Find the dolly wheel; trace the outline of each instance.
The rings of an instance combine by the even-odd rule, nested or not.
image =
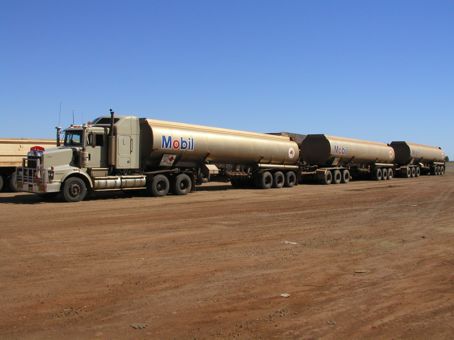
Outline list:
[[[340,170],[334,170],[333,173],[333,184],[340,184],[342,180],[342,175]]]
[[[342,183],[346,183],[345,184],[349,183],[350,179],[350,174],[349,170],[344,170],[342,173]]]
[[[381,168],[377,168],[375,171],[375,180],[378,180],[379,181],[383,179],[383,173]]]
[[[388,169],[388,180],[394,179],[393,178],[394,176],[393,169],[389,168],[391,169]]]
[[[333,177],[331,171],[327,170],[321,176],[321,180],[322,184],[324,184],[328,185],[332,183]]]

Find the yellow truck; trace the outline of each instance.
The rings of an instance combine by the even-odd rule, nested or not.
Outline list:
[[[7,189],[14,191],[16,191],[16,184],[15,180],[17,167],[22,166],[22,161],[24,157],[26,157],[31,148],[35,146],[40,146],[44,148],[56,147],[56,142],[54,138],[53,140],[47,139],[32,139],[10,138],[0,138],[0,191]]]

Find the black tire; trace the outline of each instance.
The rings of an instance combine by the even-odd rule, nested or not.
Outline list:
[[[378,181],[379,181],[383,179],[383,175],[382,170],[381,168],[377,168],[376,170],[375,168],[374,179]]]
[[[158,175],[151,177],[147,182],[147,191],[151,196],[158,197],[166,196],[168,193],[170,189],[170,183],[168,178],[164,175]]]
[[[269,171],[265,171],[265,172],[257,174],[256,180],[256,184],[257,188],[264,189],[270,189],[273,185],[273,176]]]
[[[333,177],[331,171],[327,170],[321,176],[321,183],[327,185],[331,184],[333,180]]]
[[[0,192],[3,190],[5,181],[4,180],[3,176],[1,174],[0,177]]]
[[[382,170],[382,174],[383,180],[388,180],[388,170],[387,168],[383,168]]]
[[[421,170],[419,166],[417,166],[415,170],[415,177],[420,177],[421,173]]]
[[[287,171],[285,175],[285,186],[288,187],[292,187],[296,185],[297,183],[297,177],[295,173],[296,172],[291,171]]]
[[[273,187],[276,188],[281,188],[284,186],[285,182],[285,178],[283,172],[279,171],[276,171],[273,176]]]
[[[342,183],[346,183],[345,184],[349,183],[350,179],[350,174],[349,170],[343,170],[342,175]]]
[[[445,173],[445,168],[446,167],[442,166],[440,168],[440,174],[442,177]]]
[[[404,175],[406,178],[410,178],[411,176],[411,168],[409,167],[407,167],[405,172]]]
[[[342,180],[342,175],[340,170],[334,170],[333,173],[333,184],[340,184]]]
[[[173,182],[172,192],[177,195],[185,195],[191,192],[192,188],[192,182],[190,177],[186,174],[183,173],[176,176]]]
[[[16,172],[12,172],[14,173],[10,175],[8,179],[8,187],[11,192],[17,192],[17,174]]]
[[[416,177],[416,172],[415,167],[412,167],[411,170],[411,176],[412,178]]]
[[[81,178],[75,177],[67,178],[63,184],[62,191],[62,197],[64,201],[69,202],[78,202],[84,200],[87,194],[87,187],[85,183]]]
[[[388,180],[392,180],[394,176],[394,172],[392,168],[391,168],[389,169],[388,170]]]
[[[441,168],[442,167],[438,166],[436,168],[436,173],[438,176],[441,175]]]

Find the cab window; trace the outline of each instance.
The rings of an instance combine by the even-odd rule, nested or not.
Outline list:
[[[95,140],[96,146],[103,146],[104,144],[104,135],[100,134],[96,134],[95,136]]]
[[[104,135],[102,134],[94,134],[90,133],[88,136],[88,145],[97,146],[103,146],[104,142]],[[93,143],[94,141],[94,145]]]
[[[82,131],[67,131],[65,134],[64,145],[67,146],[81,146],[82,144]]]

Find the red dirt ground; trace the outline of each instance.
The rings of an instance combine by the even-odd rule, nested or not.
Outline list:
[[[28,194],[1,194],[0,202],[0,338],[162,338],[350,338],[454,338],[454,170],[443,177],[426,177],[379,182],[365,181],[332,186],[304,185],[287,189],[262,190],[232,189],[229,185],[211,184],[190,195],[159,198],[107,194],[102,197],[79,203],[42,202],[39,198]]]

